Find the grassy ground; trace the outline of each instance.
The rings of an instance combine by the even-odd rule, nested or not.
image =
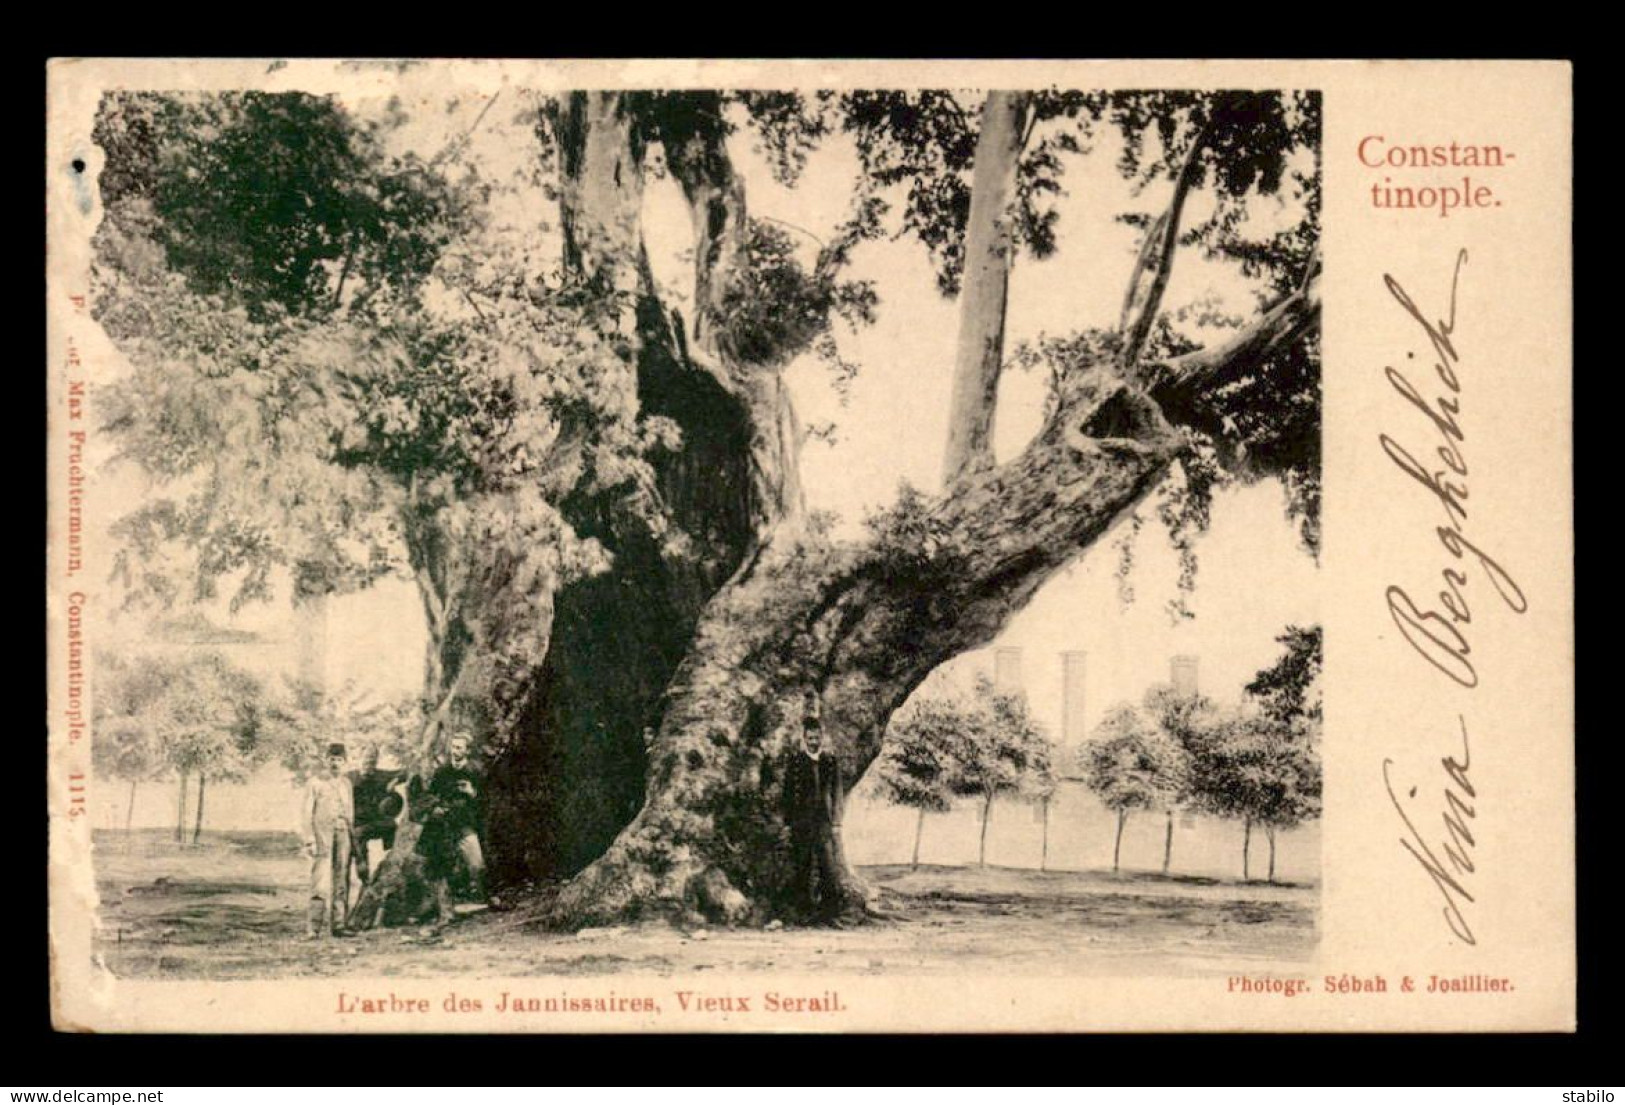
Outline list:
[[[96,862],[103,907],[97,954],[118,975],[187,978],[253,978],[299,976],[495,977],[752,971],[929,974],[983,973],[1044,975],[1227,972],[1254,964],[1305,958],[1316,940],[1317,887],[1103,872],[1040,872],[1033,869],[881,866],[859,869],[883,891],[882,904],[903,919],[842,930],[683,930],[660,924],[556,935],[522,928],[508,915],[467,913],[439,940],[425,940],[414,930],[379,930],[352,939],[302,940],[307,863],[291,835],[250,833],[208,834],[196,848],[171,843],[160,833],[98,836]]]

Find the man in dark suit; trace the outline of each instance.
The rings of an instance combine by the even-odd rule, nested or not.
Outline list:
[[[450,881],[460,863],[467,871],[475,896],[485,900],[494,909],[505,908],[500,899],[487,893],[482,843],[484,823],[484,783],[471,757],[472,735],[459,731],[447,744],[448,759],[437,768],[419,796],[414,799],[412,817],[424,825],[416,848],[425,860],[425,876],[434,890],[437,918],[435,930],[442,928],[453,918],[453,905]]]
[[[791,858],[791,894],[797,911],[809,920],[832,921],[842,909],[842,860],[840,848],[840,830],[845,794],[841,766],[835,754],[824,746],[820,702],[816,692],[809,688],[804,697],[799,733],[791,736],[785,785],[785,796]]]
[[[353,857],[362,891],[369,885],[371,877],[369,846],[373,839],[380,840],[386,853],[393,845],[397,821],[405,802],[399,791],[404,781],[403,772],[378,770],[379,751],[376,745],[369,745],[364,753],[361,768],[351,774],[355,819],[353,838]]]

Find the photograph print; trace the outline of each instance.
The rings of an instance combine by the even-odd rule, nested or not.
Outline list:
[[[97,103],[84,194],[94,213],[88,312],[104,338],[92,407],[97,509],[86,521],[87,571],[105,595],[91,639],[95,965],[119,979],[417,978],[819,975],[832,981],[803,1000],[831,1003],[843,975],[1190,976],[1304,970],[1319,941],[1321,892],[1321,93],[1301,88],[551,89],[455,87],[423,64],[360,62],[356,92],[108,90]]]

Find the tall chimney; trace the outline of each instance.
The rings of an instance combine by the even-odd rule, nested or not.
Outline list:
[[[1087,723],[1085,709],[1086,652],[1079,650],[1062,651],[1063,677],[1062,726],[1062,744],[1074,748],[1087,740]]]
[[[1007,694],[1024,694],[1021,667],[1022,650],[1018,647],[998,647],[994,653],[994,685],[999,692]]]

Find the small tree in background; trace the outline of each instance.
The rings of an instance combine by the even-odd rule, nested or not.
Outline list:
[[[1276,834],[1279,829],[1288,829],[1319,817],[1321,812],[1322,778],[1318,741],[1318,728],[1305,724],[1286,728],[1265,717],[1260,727],[1262,745],[1256,790],[1256,818],[1264,827],[1269,846],[1268,880],[1274,883],[1276,864]]]
[[[1250,880],[1250,850],[1252,829],[1258,810],[1256,787],[1263,748],[1253,719],[1238,711],[1228,710],[1204,729],[1193,733],[1190,745],[1190,801],[1195,808],[1211,816],[1243,821],[1243,880]]]
[[[1190,751],[1201,743],[1202,734],[1216,722],[1218,714],[1212,700],[1197,693],[1183,693],[1169,683],[1149,687],[1143,699],[1144,714],[1159,731],[1166,744],[1162,749],[1157,783],[1166,820],[1162,871],[1166,876],[1170,872],[1175,812],[1192,806]]]
[[[986,675],[977,678],[973,700],[958,742],[957,766],[949,785],[956,795],[980,798],[981,812],[978,865],[985,866],[986,841],[993,802],[999,795],[1035,794],[1053,788],[1049,738],[1030,714],[1023,695],[1000,692]]]
[[[266,750],[260,682],[215,653],[203,653],[178,661],[174,680],[166,696],[168,724],[159,730],[164,757],[181,780],[183,814],[185,781],[190,774],[197,777],[196,803],[191,836],[193,845],[199,842],[205,813],[207,785],[210,781],[240,783],[265,759]],[[176,840],[184,839],[184,828],[178,824]]]
[[[275,757],[290,773],[295,786],[302,786],[323,767],[327,744],[342,742],[353,757],[364,756],[370,748],[400,765],[417,766],[418,737],[423,725],[421,704],[413,695],[377,702],[350,682],[335,690],[325,690],[308,683],[290,679],[268,709],[269,740]]]
[[[102,762],[110,770],[135,772],[142,763],[148,767],[141,775],[121,774],[134,785],[143,777],[172,774],[177,782],[176,842],[185,841],[188,785],[194,775],[198,781],[192,843],[200,839],[208,781],[242,782],[267,753],[259,681],[214,652],[194,653],[176,656],[146,655],[110,667],[103,704]],[[125,768],[115,767],[122,758]]]
[[[152,727],[151,706],[162,697],[164,682],[154,664],[129,663],[116,654],[101,654],[96,661],[103,680],[96,700],[92,747],[93,767],[98,776],[116,779],[130,784],[124,826],[127,835],[132,829],[134,804],[139,784],[152,778],[163,769]]]
[[[1254,796],[1256,818],[1264,825],[1269,844],[1269,882],[1275,880],[1276,830],[1294,827],[1321,814],[1322,776],[1319,742],[1322,719],[1320,676],[1322,668],[1322,635],[1319,625],[1306,628],[1291,626],[1276,640],[1285,647],[1283,654],[1273,665],[1260,671],[1244,690],[1259,712],[1253,726],[1259,743]]]
[[[886,801],[918,811],[910,866],[918,868],[923,825],[927,812],[948,812],[954,792],[953,781],[958,766],[958,750],[962,734],[974,723],[964,702],[955,696],[920,697],[893,718],[887,736],[887,748],[878,773],[879,793]]]
[[[1079,763],[1087,785],[1117,817],[1112,871],[1119,871],[1121,840],[1128,818],[1134,810],[1163,808],[1171,804],[1180,789],[1180,781],[1184,776],[1181,751],[1144,711],[1126,703],[1113,708],[1097,728],[1093,740],[1078,751]]]

